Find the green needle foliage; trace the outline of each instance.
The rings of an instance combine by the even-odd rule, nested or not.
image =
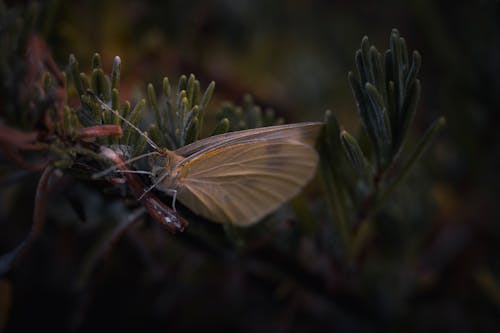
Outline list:
[[[353,250],[357,235],[357,231],[363,223],[384,206],[390,195],[410,171],[445,123],[444,118],[440,118],[433,123],[421,140],[408,157],[401,156],[401,151],[417,109],[420,93],[420,82],[417,77],[421,63],[421,57],[417,51],[412,52],[412,60],[410,64],[405,41],[395,28],[390,35],[390,48],[382,55],[374,46],[370,46],[366,36],[362,39],[361,48],[354,54],[358,73],[349,72],[348,77],[356,102],[357,109],[363,125],[363,132],[359,135],[368,138],[367,152],[364,152],[356,138],[340,128],[332,113],[328,111],[325,117],[326,128],[321,149],[323,160],[321,166],[327,194],[333,212],[337,230],[342,235],[344,250],[348,257],[354,255]]]
[[[177,87],[177,94],[171,94],[171,86],[168,78],[164,78],[163,83],[163,93],[158,100],[153,84],[148,84],[148,92],[149,104],[155,115],[156,124],[150,124],[150,132],[153,140],[161,146],[173,150],[195,141],[199,139],[206,110],[212,96],[215,86],[215,82],[211,82],[203,94],[201,93],[200,84],[192,73],[188,79],[184,74],[180,78]]]
[[[384,171],[399,153],[414,117],[420,95],[420,82],[417,77],[421,64],[421,56],[417,51],[413,51],[411,65],[409,61],[408,52],[405,41],[395,28],[390,35],[390,47],[383,55],[373,46],[369,45],[368,37],[363,38],[360,49],[356,53],[355,57],[358,75],[350,71],[348,77],[356,100],[358,112],[375,151],[376,165],[375,172],[379,174]]]
[[[0,136],[6,175],[14,170],[14,163],[35,171],[44,170],[37,189],[32,231],[26,241],[0,258],[0,279],[11,273],[15,260],[39,234],[44,220],[43,214],[51,175],[57,173],[86,186],[86,192],[73,205],[77,214],[81,207],[92,202],[96,211],[111,211],[95,217],[98,240],[92,243],[80,270],[75,289],[83,294],[89,286],[93,271],[105,254],[130,227],[143,220],[146,211],[130,188],[125,188],[121,176],[110,172],[106,182],[91,176],[117,164],[102,154],[103,149],[111,149],[123,159],[133,158],[158,147],[173,150],[201,139],[203,133],[217,134],[285,123],[274,111],[257,106],[248,94],[241,106],[226,101],[218,108],[215,125],[208,130],[205,120],[215,88],[214,81],[203,87],[194,74],[181,76],[174,85],[166,76],[159,88],[150,83],[144,86],[145,94],[134,101],[124,101],[120,95],[122,60],[115,57],[109,74],[103,67],[101,56],[97,53],[92,56],[90,72],[82,72],[75,56],[71,54],[64,73],[49,64],[53,61],[47,48],[37,53],[35,61],[42,66],[31,68],[28,61],[20,61],[27,47],[40,46],[42,39],[30,39],[31,27],[14,20],[21,13],[8,12],[0,1],[0,44],[0,70],[2,76],[0,126],[13,136]],[[363,261],[360,257],[379,225],[390,220],[391,194],[404,187],[404,181],[446,123],[442,117],[432,123],[416,145],[406,143],[418,105],[421,89],[418,77],[422,59],[416,50],[409,56],[405,41],[396,30],[392,30],[388,50],[381,54],[364,36],[360,48],[355,54],[356,71],[348,74],[362,128],[357,137],[344,130],[330,110],[325,112],[323,129],[316,145],[320,154],[319,177],[322,187],[316,205],[301,196],[294,200],[295,215],[276,215],[248,229],[210,224],[182,208],[181,213],[191,223],[185,234],[169,238],[175,256],[197,245],[206,253],[227,261],[238,253],[249,271],[260,279],[280,285],[280,295],[294,289],[305,295],[313,295],[336,309],[338,305],[326,282],[334,275],[346,285],[352,283],[355,287],[347,289],[355,299],[363,288],[363,273],[370,270],[370,258]],[[310,270],[304,250],[312,257],[320,252],[316,242],[323,246],[324,265]],[[478,278],[486,287],[499,289],[492,277],[483,275]],[[131,164],[138,171],[148,171],[147,166],[139,160]],[[258,249],[261,243],[267,244],[266,250],[252,257],[252,246]],[[142,177],[145,187],[152,182],[147,177]],[[353,280],[351,272],[362,272]],[[143,229],[153,229],[149,223]],[[272,237],[278,233],[284,237]]]
[[[251,96],[247,94],[244,97],[244,101],[242,106],[236,106],[229,102],[225,102],[220,109],[216,116],[218,123],[218,128],[226,126],[225,123],[228,123],[228,130],[233,131],[254,128],[267,126],[280,125],[284,123],[283,118],[276,118],[274,110],[268,108],[263,112],[260,106],[256,105],[255,104]],[[216,130],[217,134],[220,130]]]
[[[230,101],[223,104],[216,116],[217,124],[212,131],[204,131],[204,118],[216,84],[212,81],[204,91],[194,75],[180,77],[174,90],[168,78],[164,78],[160,94],[151,83],[147,85],[146,98],[139,98],[135,104],[120,99],[121,59],[115,56],[110,74],[105,73],[100,55],[96,53],[92,57],[90,74],[81,72],[75,55],[70,55],[66,73],[54,73],[54,69],[38,73],[31,80],[40,80],[44,96],[55,96],[57,89],[63,93],[58,100],[44,100],[34,95],[35,113],[39,122],[48,117],[51,121],[45,124],[47,135],[39,141],[48,147],[47,161],[68,174],[90,180],[94,173],[113,164],[99,154],[100,146],[110,147],[126,159],[136,156],[148,150],[146,136],[157,145],[173,150],[200,139],[202,131],[217,134],[244,129],[281,124],[284,119],[276,117],[273,110],[262,110],[249,95],[245,96],[243,106],[234,106]],[[356,138],[341,129],[332,113],[328,110],[325,116],[325,129],[318,143],[321,156],[321,172],[326,195],[333,214],[333,220],[345,252],[350,258],[359,225],[384,205],[390,194],[412,168],[444,123],[443,118],[435,122],[409,157],[399,156],[415,114],[420,92],[420,84],[417,78],[421,62],[419,53],[414,51],[410,62],[405,42],[397,30],[392,30],[389,48],[383,55],[364,38],[355,56],[357,74],[350,72],[348,76],[368,142],[369,151],[364,151]],[[18,38],[19,43],[27,38],[5,19],[6,30],[2,37],[3,45],[14,44],[12,39]],[[101,133],[91,140],[82,135],[89,127],[98,126],[101,130],[110,125],[120,127],[121,135]],[[4,63],[20,50],[3,49],[3,76],[10,78],[23,71]],[[18,101],[5,104],[5,121],[16,123],[13,112]],[[31,111],[18,112],[20,119],[28,119]],[[74,91],[79,99],[78,105],[69,102]],[[38,124],[32,120],[31,129],[36,130]],[[138,134],[138,129],[145,126],[148,130]],[[67,86],[66,77],[70,78],[73,85]]]

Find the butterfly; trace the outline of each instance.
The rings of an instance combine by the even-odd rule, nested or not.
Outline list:
[[[254,224],[296,195],[314,176],[319,160],[318,154],[314,148],[315,141],[324,123],[319,122],[309,122],[265,127],[226,133],[199,140],[175,150],[169,150],[158,146],[127,120],[116,114],[141,134],[155,151],[130,160],[128,162],[148,155],[151,171],[137,171],[149,174],[153,184],[143,193],[148,192],[154,188],[173,196],[173,209],[177,200],[196,214],[215,222],[246,226]],[[102,102],[103,106],[111,112],[116,112]],[[105,175],[108,169],[95,176]]]
[[[195,213],[215,222],[228,223],[243,226],[254,224],[296,195],[314,176],[319,158],[314,148],[314,142],[323,124],[318,122],[309,122],[252,129],[212,136],[195,142],[173,151],[162,149],[160,153],[150,158],[152,181],[157,189],[174,195],[176,199]]]

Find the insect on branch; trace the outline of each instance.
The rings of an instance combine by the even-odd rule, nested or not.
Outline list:
[[[144,193],[145,186],[137,175],[127,166],[119,155],[111,149],[106,147],[101,147],[101,154],[115,163],[117,168],[125,179],[134,196],[143,204],[150,215],[170,232],[175,233],[179,231],[183,231],[187,226],[188,222],[172,209],[167,206],[151,192]]]

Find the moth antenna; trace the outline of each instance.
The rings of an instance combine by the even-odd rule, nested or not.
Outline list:
[[[154,149],[158,151],[160,151],[161,150],[159,146],[153,141],[143,132],[137,127],[128,120],[122,116],[115,110],[114,110],[110,107],[95,94],[89,89],[86,91],[91,95],[100,103],[103,108],[113,113],[132,128],[138,133],[145,138],[146,142]]]
[[[129,159],[118,164],[116,164],[100,172],[96,173],[92,175],[92,179],[97,179],[102,177],[112,172],[117,170],[120,167],[132,162],[142,159],[142,158],[154,155],[159,155],[160,153],[156,151],[152,152],[150,152],[143,154],[137,156]],[[137,173],[143,173],[141,172],[134,172]]]
[[[163,174],[159,177],[157,181],[146,189],[137,200],[140,201],[144,196],[145,195],[157,186],[169,175],[168,172],[163,172]]]
[[[114,171],[121,174],[125,173],[136,174],[145,174],[151,176],[155,175],[152,172],[143,170],[116,170]]]

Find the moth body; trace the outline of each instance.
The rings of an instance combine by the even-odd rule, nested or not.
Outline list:
[[[203,139],[174,151],[163,149],[150,159],[153,184],[157,184],[156,188],[169,194],[175,193],[177,199],[195,213],[211,220],[222,223],[232,223],[238,225],[250,225],[258,221],[294,196],[308,183],[315,173],[319,158],[313,147],[315,140],[323,123],[300,123],[232,132]]]

